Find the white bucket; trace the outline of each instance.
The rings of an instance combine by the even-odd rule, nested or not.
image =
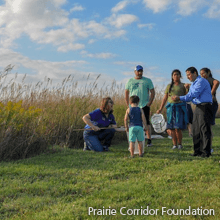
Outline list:
[[[138,142],[136,139],[135,145],[134,154],[139,154],[138,143]],[[143,145],[142,149],[142,153],[144,153],[145,139],[144,139],[142,143]],[[125,132],[127,133],[128,145],[129,143],[129,132]],[[128,147],[128,151],[130,151],[130,147]],[[144,136],[145,138],[145,133],[143,130]]]
[[[151,122],[154,129],[156,133],[161,133],[165,131],[167,126],[167,124],[162,114],[154,114],[151,118]]]

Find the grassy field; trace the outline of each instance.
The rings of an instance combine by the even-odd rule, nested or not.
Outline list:
[[[213,156],[207,159],[191,157],[189,154],[193,152],[192,145],[192,139],[188,137],[188,132],[184,131],[184,138],[183,143],[184,149],[180,150],[171,150],[172,144],[169,138],[153,140],[153,147],[149,148],[145,147],[145,154],[143,158],[137,157],[133,159],[129,158],[128,146],[127,142],[123,141],[113,145],[110,152],[101,153],[83,152],[82,149],[74,149],[55,147],[50,152],[31,158],[9,162],[0,162],[0,219],[34,219],[39,220],[46,219],[144,219],[220,219],[220,150],[219,146],[220,140],[219,134],[220,128],[220,119],[217,119],[217,126],[214,126]],[[198,209],[205,210],[205,213],[197,212],[197,215],[171,215],[171,209],[189,209],[189,205],[193,209]],[[92,212],[88,215],[89,207],[96,209],[111,209],[113,214],[115,209],[116,215],[98,215],[102,213],[98,210],[94,216]],[[138,216],[131,213],[136,209],[142,209],[142,216],[140,211]],[[207,210],[214,209],[215,215],[205,215]],[[168,213],[162,213],[163,206]],[[121,207],[125,207],[120,213]]]

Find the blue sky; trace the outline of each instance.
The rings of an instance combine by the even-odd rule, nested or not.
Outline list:
[[[91,82],[100,74],[99,85],[106,81],[111,84],[114,79],[119,83],[126,83],[128,79],[134,76],[134,67],[139,64],[144,67],[144,75],[152,79],[155,86],[163,87],[169,83],[171,79],[170,75],[173,69],[177,68],[181,70],[183,75],[183,82],[188,82],[185,76],[185,69],[194,65],[198,70],[204,67],[210,68],[215,78],[220,80],[220,0],[135,0],[119,1],[113,0],[109,1],[97,0],[92,1],[86,0],[75,1],[61,0],[0,0],[0,70],[4,69],[8,64],[14,65],[13,73],[17,72],[20,80],[26,72],[28,82],[38,83],[46,76],[60,83],[64,78],[71,74],[82,86],[89,73]],[[217,95],[220,99],[220,90]]]

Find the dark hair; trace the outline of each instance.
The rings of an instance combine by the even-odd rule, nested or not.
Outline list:
[[[206,72],[205,73],[210,77],[213,78],[212,74],[210,69],[205,67],[206,68],[202,68],[200,71],[202,70]]]
[[[101,103],[100,110],[105,113],[112,113],[113,111],[114,110],[109,111],[109,109],[108,105],[109,101],[111,101],[113,105],[114,103],[110,97],[105,97],[107,98],[103,98]]]
[[[172,77],[175,72],[177,72],[180,76],[181,77],[182,77],[181,72],[179,69],[174,69],[171,74],[171,78],[172,78],[171,84],[169,89],[169,93],[170,93],[174,83],[173,78],[174,77]]]
[[[188,71],[192,73],[192,74],[195,73],[196,73],[198,77],[198,72],[196,68],[194,67],[190,67],[186,69],[186,73]]]
[[[138,104],[140,100],[138,96],[136,95],[134,95],[129,98],[130,102],[131,103]]]

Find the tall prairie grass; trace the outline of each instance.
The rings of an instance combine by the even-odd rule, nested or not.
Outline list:
[[[38,154],[49,149],[50,146],[57,145],[65,146],[73,148],[81,148],[83,145],[82,131],[74,131],[74,129],[82,129],[85,125],[81,118],[88,113],[99,107],[103,97],[110,96],[114,101],[114,113],[118,126],[123,126],[123,119],[127,107],[124,98],[124,85],[118,85],[115,80],[109,85],[104,85],[100,86],[98,82],[100,75],[91,84],[88,76],[83,87],[78,86],[78,84],[71,75],[61,81],[61,83],[54,86],[50,78],[45,78],[44,81],[34,84],[25,82],[25,75],[19,84],[16,73],[10,81],[6,80],[13,66],[9,64],[0,74],[0,96],[1,100],[0,111],[0,124],[1,128],[0,135],[0,160],[6,160],[23,158]],[[156,88],[156,96],[151,108],[151,114],[155,113],[160,106],[164,91]]]

